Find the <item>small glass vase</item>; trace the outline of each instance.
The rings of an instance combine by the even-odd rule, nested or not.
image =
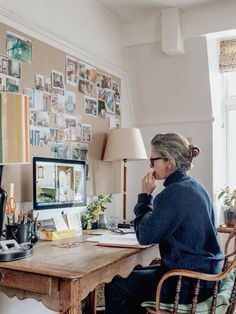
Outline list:
[[[99,228],[101,228],[106,229],[108,224],[107,217],[105,213],[103,212],[102,211],[99,215]]]

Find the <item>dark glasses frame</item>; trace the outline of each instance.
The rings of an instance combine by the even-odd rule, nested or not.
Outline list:
[[[154,166],[154,161],[158,160],[162,160],[160,159],[165,160],[169,160],[165,157],[156,157],[148,159],[150,160],[150,165],[152,169]]]

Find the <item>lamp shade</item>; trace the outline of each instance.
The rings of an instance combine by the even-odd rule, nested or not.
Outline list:
[[[128,160],[142,160],[147,159],[147,156],[144,144],[140,130],[137,128],[118,128],[116,129],[111,129],[108,136],[106,147],[103,159],[105,161],[120,161],[125,159]]]
[[[29,104],[28,97],[24,95],[20,94],[6,93],[0,93],[0,165],[26,163],[30,162],[29,139]]]

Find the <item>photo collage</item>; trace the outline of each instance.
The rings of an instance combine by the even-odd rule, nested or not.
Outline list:
[[[34,46],[32,41],[7,31],[6,40],[6,55],[0,55],[0,92],[22,92],[29,97],[30,115],[30,144],[33,146],[50,146],[50,156],[54,158],[71,159],[89,161],[89,145],[92,141],[92,124],[82,122],[87,115],[99,119],[108,119],[109,128],[120,127],[120,79],[114,80],[111,75],[100,70],[93,66],[81,61],[77,58],[66,55],[65,60],[64,72],[52,67],[50,75],[42,73],[34,73],[34,82],[28,86],[20,86],[20,81],[22,77],[22,62],[32,64],[33,48]]]

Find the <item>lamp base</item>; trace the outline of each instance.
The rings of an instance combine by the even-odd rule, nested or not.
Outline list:
[[[128,223],[118,223],[118,228],[129,228],[132,226]]]

